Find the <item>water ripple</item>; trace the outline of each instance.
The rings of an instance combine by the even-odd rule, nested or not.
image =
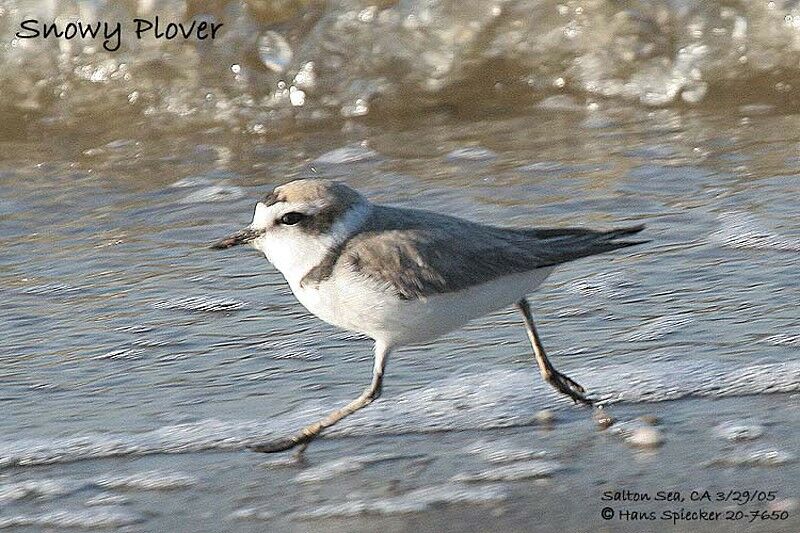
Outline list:
[[[558,395],[539,380],[531,387],[531,370],[500,370],[444,379],[428,387],[387,398],[353,415],[328,431],[325,436],[377,434],[398,434],[455,429],[487,429],[532,423],[535,410],[546,408],[557,409],[572,405],[567,399]],[[326,414],[331,407],[327,401],[272,420],[207,420],[163,427],[144,433],[95,434],[45,439],[24,439],[0,441],[0,467],[41,465],[111,457],[239,449],[293,430]],[[690,397],[725,397],[759,394],[800,392],[800,362],[737,364],[726,362],[663,361],[644,366],[637,363],[623,363],[596,368],[576,368],[568,372],[587,388],[592,396],[603,402],[658,402]]]

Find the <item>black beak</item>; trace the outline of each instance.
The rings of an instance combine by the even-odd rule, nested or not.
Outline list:
[[[217,250],[225,249],[236,246],[249,243],[261,235],[261,232],[249,227],[237,232],[225,238],[210,245],[210,248]]]

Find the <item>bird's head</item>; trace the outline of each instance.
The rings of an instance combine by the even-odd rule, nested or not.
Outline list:
[[[213,244],[212,249],[223,249],[246,244],[263,252],[267,258],[271,262],[289,278],[289,271],[299,271],[317,265],[327,251],[339,244],[357,230],[371,209],[371,203],[357,191],[340,182],[320,179],[301,179],[279,186],[256,204],[253,219],[249,226]]]

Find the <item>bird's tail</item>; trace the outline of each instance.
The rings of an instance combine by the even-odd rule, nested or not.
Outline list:
[[[604,232],[599,232],[604,239],[610,241],[615,241],[612,243],[618,248],[642,244],[649,242],[649,240],[617,241],[614,240],[619,238],[637,234],[644,230],[645,226],[644,224],[615,229]]]
[[[649,242],[648,240],[616,240],[625,237],[637,234],[644,229],[645,225],[637,225],[605,231],[596,231],[577,228],[571,228],[556,230],[537,230],[537,236],[541,239],[540,243],[545,246],[542,256],[542,266],[551,266],[581,258],[611,251],[622,248],[643,244]]]

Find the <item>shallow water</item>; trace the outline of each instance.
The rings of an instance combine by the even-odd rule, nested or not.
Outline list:
[[[91,144],[52,138],[3,143],[0,176],[2,195],[0,373],[4,417],[0,418],[0,526],[27,530],[68,527],[161,531],[180,526],[201,530],[256,531],[268,524],[285,529],[455,528],[479,522],[525,531],[532,512],[568,523],[605,525],[598,517],[601,490],[617,487],[691,490],[700,486],[777,489],[782,499],[797,499],[798,337],[796,265],[800,242],[797,218],[799,118],[790,114],[719,116],[669,110],[649,111],[609,105],[600,110],[531,108],[465,119],[441,113],[427,121],[321,127],[272,143],[215,130],[153,139],[127,130],[124,137]],[[307,175],[341,178],[378,201],[436,209],[495,224],[600,227],[645,222],[650,243],[628,251],[582,260],[559,269],[532,299],[542,334],[557,366],[587,387],[623,423],[644,414],[659,416],[666,445],[648,454],[632,450],[621,433],[596,431],[588,410],[575,407],[542,384],[533,367],[523,328],[514,310],[503,310],[421,348],[402,350],[391,359],[383,399],[343,422],[310,448],[307,465],[246,452],[245,445],[291,430],[356,395],[370,378],[370,342],[321,323],[295,302],[280,275],[253,251],[211,252],[205,244],[248,222],[255,199],[277,183]],[[557,421],[548,430],[534,420],[538,410],[552,409]],[[795,515],[774,531],[796,530]],[[752,441],[729,439],[730,434],[756,435]]]
[[[554,13],[528,25],[514,24],[531,6],[526,2],[467,2],[462,13],[445,2],[383,2],[388,15],[346,2],[297,1],[255,15],[231,3],[214,17],[238,23],[230,38],[205,49],[149,43],[110,56],[83,46],[31,41],[5,47],[0,61],[0,176],[0,529],[34,531],[73,528],[133,531],[304,531],[511,530],[641,531],[641,524],[600,519],[605,490],[776,490],[778,501],[741,506],[745,511],[789,509],[787,520],[734,525],[744,531],[794,532],[800,529],[798,446],[800,376],[797,259],[800,252],[800,117],[791,106],[796,61],[794,5],[732,7],[686,2],[543,4]],[[599,432],[589,409],[575,407],[540,381],[519,316],[508,308],[427,345],[392,355],[381,400],[337,425],[311,446],[305,463],[247,452],[246,445],[298,428],[357,395],[370,380],[371,343],[318,321],[295,301],[281,276],[252,250],[210,251],[206,244],[250,222],[254,201],[275,185],[307,175],[342,179],[378,202],[432,209],[498,225],[608,227],[644,223],[650,244],[562,266],[531,299],[540,332],[556,366],[585,386],[618,421]],[[641,450],[631,444],[647,425],[641,416],[656,416],[663,446]],[[320,68],[312,85],[305,71],[303,105],[280,80],[294,81],[310,59]],[[23,0],[0,6],[0,30],[14,24],[31,6]],[[364,49],[341,47],[344,36],[372,49],[377,61],[336,62]],[[676,525],[690,531],[730,531],[731,523],[693,521]],[[111,16],[102,1],[81,4],[90,16]],[[597,58],[611,41],[626,63]],[[511,88],[485,93],[487,71]],[[458,54],[434,56],[454,36],[460,36]],[[229,77],[211,77],[219,63],[240,65]],[[476,29],[462,25],[488,8]],[[555,415],[553,424],[542,423],[542,409]],[[57,1],[40,9],[73,9]],[[669,505],[631,506],[661,512]],[[240,59],[251,46],[255,63]],[[164,85],[164,68],[178,81]],[[383,80],[387,63],[399,70]]]

